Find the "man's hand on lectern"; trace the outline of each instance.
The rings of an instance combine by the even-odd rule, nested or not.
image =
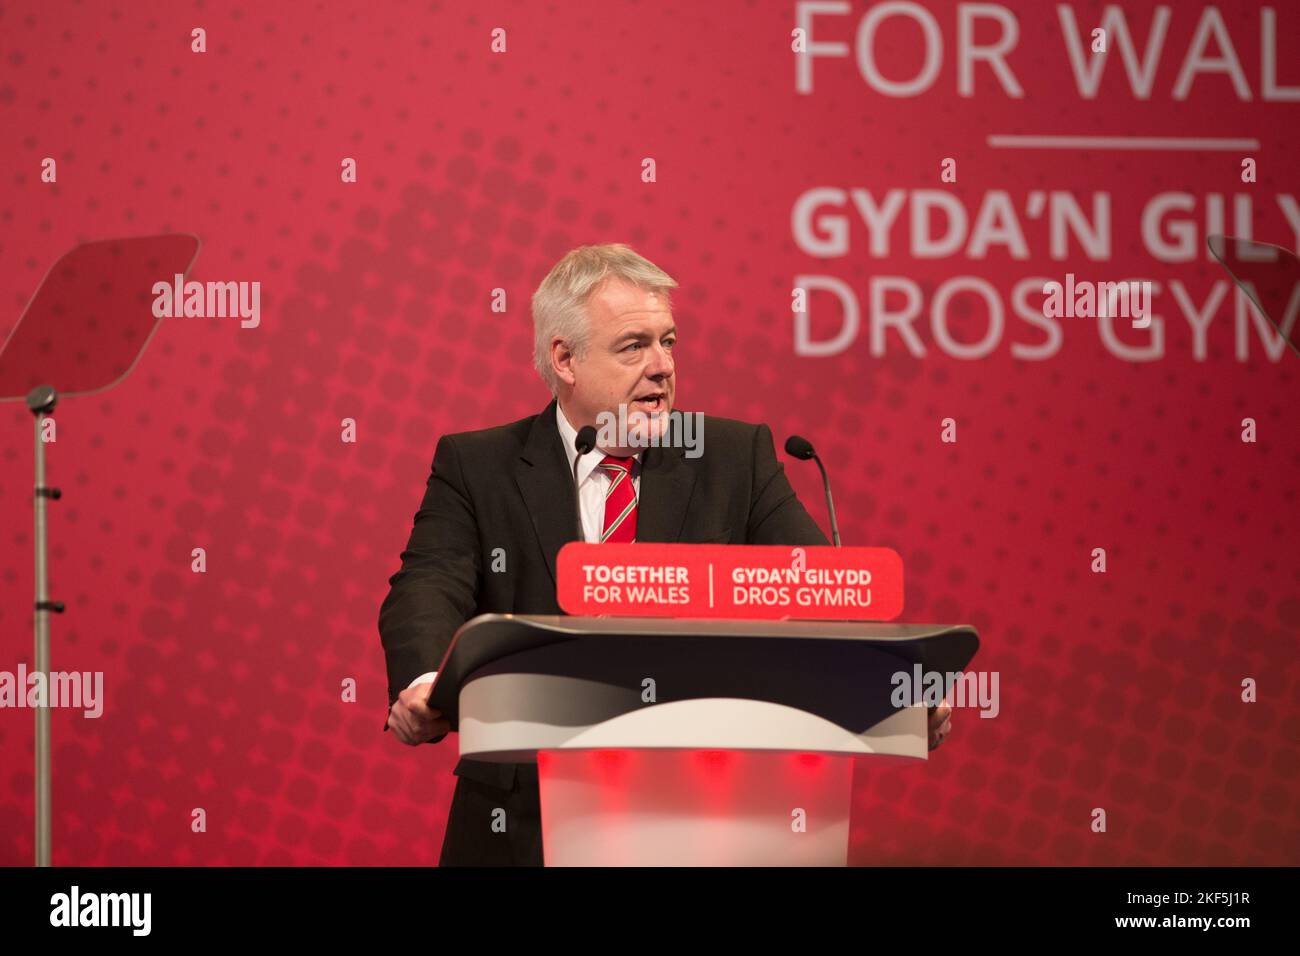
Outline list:
[[[450,733],[449,721],[442,717],[441,712],[428,706],[429,684],[423,683],[403,690],[390,708],[388,726],[404,744],[415,746]]]
[[[928,718],[929,750],[935,750],[951,731],[951,719],[952,709],[945,700],[939,706],[929,709]]]

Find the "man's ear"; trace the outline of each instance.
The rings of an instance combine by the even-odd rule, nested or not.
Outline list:
[[[575,376],[573,365],[575,356],[573,352],[565,341],[559,338],[553,338],[551,345],[551,361],[553,370],[559,380],[571,386],[575,384]]]

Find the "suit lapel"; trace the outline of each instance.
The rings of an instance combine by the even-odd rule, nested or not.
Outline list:
[[[583,539],[577,523],[577,500],[567,457],[556,421],[556,404],[554,400],[534,419],[520,457],[513,463],[514,479],[527,505],[532,523],[554,584],[556,576],[556,556],[565,543]],[[684,458],[684,449],[680,447],[649,447],[643,453],[637,514],[637,542],[674,542],[680,539],[695,481],[694,470]]]
[[[556,421],[556,400],[535,418],[520,456],[513,464],[514,478],[526,504],[549,571],[554,583],[556,576],[556,556],[562,545],[581,538],[577,525],[577,501],[566,454]]]
[[[695,478],[694,469],[684,460],[684,449],[680,447],[649,447],[643,453],[640,492],[637,511],[637,542],[674,542],[680,539]]]

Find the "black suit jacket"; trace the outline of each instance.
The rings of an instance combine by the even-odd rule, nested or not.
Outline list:
[[[397,573],[390,578],[390,590],[380,609],[379,628],[386,657],[390,704],[421,673],[437,670],[455,632],[464,622],[481,613],[558,614],[555,573],[557,553],[566,542],[580,540],[575,491],[552,400],[542,413],[499,427],[444,436],[437,445],[426,490]],[[795,495],[776,456],[769,427],[705,415],[701,457],[687,458],[683,448],[646,448],[642,457],[636,540],[642,542],[821,545],[829,543]],[[517,765],[460,759],[454,773],[508,789],[514,784]],[[494,557],[504,557],[504,571],[493,571]]]

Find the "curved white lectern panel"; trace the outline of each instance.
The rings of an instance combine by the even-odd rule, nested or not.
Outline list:
[[[770,701],[735,698],[706,698],[650,703],[593,681],[553,675],[499,674],[474,679],[465,685],[461,695],[460,754],[477,759],[532,762],[541,750],[626,748],[760,750],[815,752],[851,755],[877,754],[926,759],[926,721],[923,704],[895,712],[858,734],[826,719],[791,706]]]

